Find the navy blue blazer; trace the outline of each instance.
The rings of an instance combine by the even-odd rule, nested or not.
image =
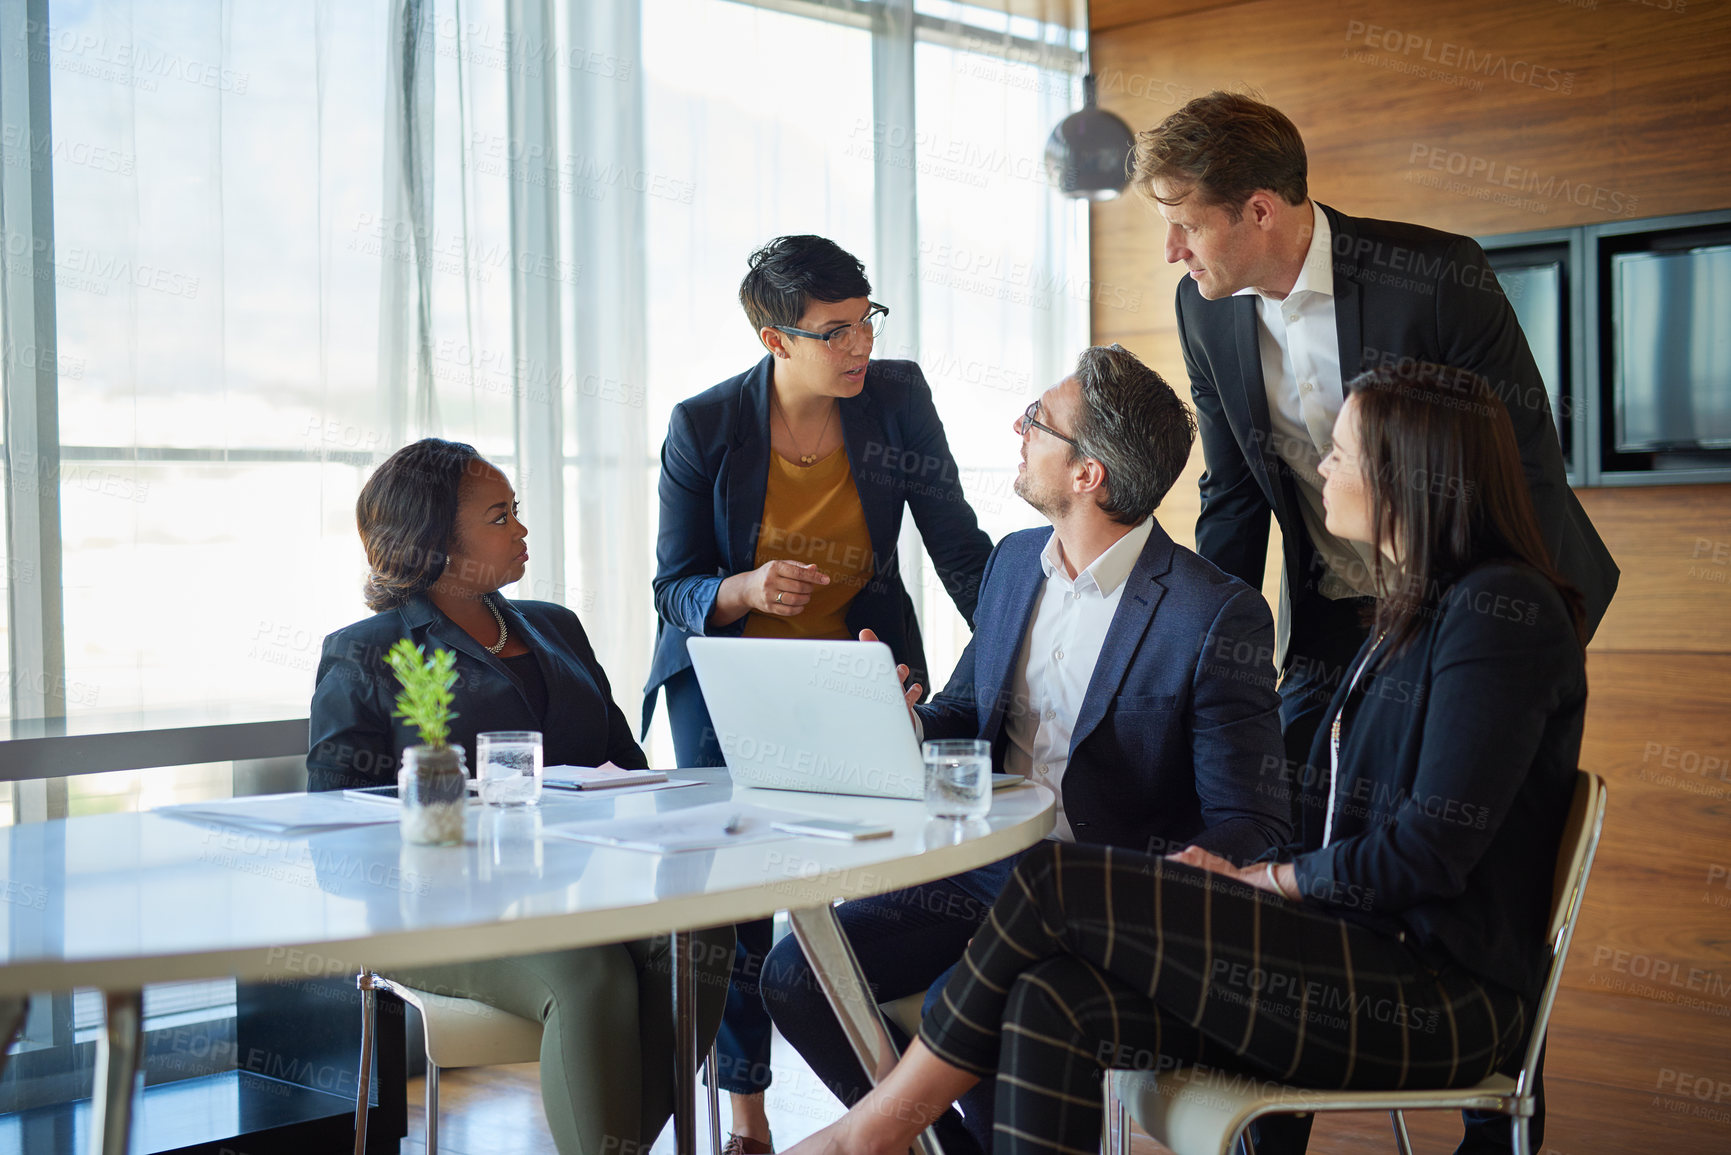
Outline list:
[[[1518,321],[1479,245],[1470,238],[1404,223],[1352,217],[1320,205],[1330,223],[1339,364],[1345,380],[1380,364],[1415,360],[1471,370],[1489,379],[1511,416],[1536,513],[1556,566],[1585,597],[1589,635],[1600,619],[1619,584],[1617,566],[1566,481],[1559,441],[1544,384]],[[1192,277],[1184,277],[1176,293],[1177,320],[1206,462],[1196,532],[1197,551],[1223,569],[1257,586],[1264,572],[1270,513],[1279,521],[1284,551],[1282,651],[1288,634],[1328,607],[1316,584],[1326,567],[1312,547],[1287,466],[1276,452],[1261,361],[1256,299],[1250,295],[1204,301]]]
[[[1241,862],[1253,859],[1291,839],[1288,797],[1263,788],[1284,758],[1273,667],[1273,625],[1270,610],[1259,593],[1173,541],[1156,522],[1128,578],[1077,718],[1061,787],[1066,815],[1078,840],[1162,855],[1193,843]],[[1018,657],[1046,579],[1039,559],[1053,530],[1048,527],[1012,533],[1002,541],[989,562],[976,615],[977,629],[943,692],[919,711],[927,738],[978,737],[993,741],[996,765],[1002,769],[1009,712],[1027,708],[1013,685]]]
[[[394,784],[402,749],[420,742],[419,735],[402,719],[392,717],[399,684],[383,657],[400,638],[407,637],[430,654],[439,647],[457,654],[451,743],[463,746],[472,776],[477,732],[500,730],[541,730],[546,764],[597,765],[609,759],[621,767],[642,768],[647,765],[576,615],[564,606],[539,601],[509,601],[496,593],[493,598],[513,635],[522,639],[535,655],[549,694],[546,717],[536,717],[520,682],[507,667],[421,595],[335,632],[325,638],[311,706],[308,790],[323,790]]]
[[[1575,788],[1587,690],[1583,653],[1563,601],[1549,582],[1524,564],[1499,563],[1480,566],[1446,589],[1409,648],[1364,677],[1351,695],[1345,677],[1320,727],[1308,766],[1280,773],[1300,777],[1300,840],[1294,866],[1306,903],[1410,937],[1419,947],[1530,998],[1537,996],[1548,961],[1545,937],[1560,836]],[[1335,716],[1341,717],[1342,739],[1332,842],[1321,849],[1329,789],[1329,733]]]
[[[773,357],[767,354],[755,367],[676,405],[661,453],[660,516],[654,596],[659,620],[654,657],[645,690],[642,724],[646,733],[661,684],[690,666],[685,641],[694,635],[740,636],[747,619],[712,628],[707,621],[723,578],[753,570],[767,484],[770,449],[769,423]],[[964,618],[972,624],[981,576],[992,546],[965,497],[929,387],[915,362],[871,361],[861,394],[840,401],[839,412],[845,447],[871,541],[875,573],[849,604],[847,623],[851,635],[870,627],[921,685],[928,685],[923,645],[912,601],[900,579],[897,546],[904,506],[911,510],[937,575]]]

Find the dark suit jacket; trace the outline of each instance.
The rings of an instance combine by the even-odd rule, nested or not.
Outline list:
[[[1078,840],[1153,853],[1167,853],[1192,843],[1243,862],[1289,839],[1288,798],[1270,786],[1283,759],[1272,659],[1272,615],[1260,594],[1173,541],[1156,522],[1124,588],[1077,718],[1061,787],[1066,815]],[[1040,556],[1053,530],[1049,527],[1012,533],[1001,542],[988,564],[976,615],[977,629],[942,694],[918,709],[928,738],[979,737],[993,742],[996,765],[1002,769],[1009,712],[1029,708],[1014,692],[1015,665],[1045,581]]]
[[[1452,958],[1471,971],[1531,998],[1536,995],[1548,961],[1544,940],[1560,836],[1575,788],[1587,690],[1583,655],[1562,600],[1548,582],[1525,565],[1498,563],[1478,567],[1448,589],[1411,645],[1348,692],[1344,683],[1328,709],[1302,777],[1297,881],[1308,903],[1407,934],[1422,950]],[[1336,713],[1342,717],[1342,740],[1332,843],[1320,850],[1328,795],[1329,732]]]
[[[642,768],[648,765],[611,693],[608,681],[575,614],[561,605],[532,601],[512,602],[493,596],[512,634],[522,639],[535,655],[549,693],[546,718],[536,717],[520,683],[508,668],[422,596],[336,631],[325,639],[310,711],[309,791],[393,784],[402,749],[420,743],[418,733],[392,714],[399,684],[383,657],[401,637],[423,646],[429,655],[438,647],[455,652],[457,678],[450,742],[464,747],[470,772],[474,772],[475,734],[495,730],[541,730],[546,764],[597,765],[608,759],[623,767]]]
[[[1342,376],[1405,358],[1471,370],[1487,378],[1509,409],[1542,533],[1561,572],[1584,594],[1590,633],[1602,616],[1616,588],[1619,570],[1565,480],[1560,447],[1543,382],[1514,313],[1481,250],[1473,239],[1409,224],[1350,217],[1322,205],[1333,232],[1334,299]],[[1304,526],[1294,485],[1274,447],[1260,353],[1256,299],[1249,295],[1204,301],[1192,278],[1184,277],[1176,295],[1177,316],[1205,458],[1196,541],[1199,554],[1258,588],[1264,572],[1270,510],[1280,525],[1285,549],[1281,641],[1284,655],[1289,631],[1329,618],[1316,584],[1324,569]]]
[[[767,484],[772,356],[766,355],[754,368],[675,406],[661,454],[660,518],[654,593],[660,622],[642,715],[646,732],[660,685],[690,665],[685,642],[691,636],[743,634],[745,619],[715,629],[707,620],[724,577],[753,570]],[[917,364],[905,361],[872,361],[861,394],[839,402],[845,447],[871,540],[875,573],[850,604],[846,620],[851,634],[870,627],[922,685],[930,685],[914,605],[901,581],[896,548],[905,506],[911,509],[937,574],[963,617],[972,622],[981,574],[992,545],[967,502],[929,388]]]

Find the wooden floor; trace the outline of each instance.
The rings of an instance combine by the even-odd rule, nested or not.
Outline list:
[[[1724,1155],[1731,1152],[1731,1085],[1714,1080],[1698,1085],[1693,1071],[1677,1069],[1677,1054],[1709,1059],[1711,1071],[1731,1069],[1731,1019],[1625,994],[1565,989],[1555,1014],[1547,1063],[1548,1124],[1541,1155]],[[441,1150],[449,1155],[556,1155],[540,1107],[537,1064],[450,1071],[441,1076]],[[778,1077],[766,1100],[779,1147],[786,1147],[839,1115],[840,1107],[777,1035],[773,1064]],[[1330,1116],[1317,1123],[1309,1150],[1320,1155],[1389,1155],[1395,1148],[1386,1114]],[[1435,1114],[1408,1117],[1420,1155],[1449,1155],[1459,1137],[1458,1117]],[[404,1155],[423,1153],[422,1079],[410,1082],[410,1137],[401,1145]],[[1158,1155],[1166,1149],[1139,1135],[1132,1155]],[[673,1155],[670,1127],[654,1145],[650,1155]],[[698,1150],[707,1152],[707,1124],[700,1116]]]

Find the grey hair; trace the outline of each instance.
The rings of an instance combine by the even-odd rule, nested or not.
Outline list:
[[[1090,347],[1081,353],[1074,372],[1083,399],[1072,432],[1081,449],[1072,451],[1072,459],[1084,456],[1095,459],[1106,469],[1106,494],[1098,505],[1110,518],[1123,524],[1136,525],[1153,513],[1185,468],[1197,431],[1194,415],[1159,374],[1120,345]]]

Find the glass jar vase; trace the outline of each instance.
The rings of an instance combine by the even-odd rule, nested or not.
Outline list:
[[[463,843],[468,788],[464,751],[461,746],[430,747],[423,745],[405,748],[398,776],[400,833],[403,842],[424,845],[454,845]]]

